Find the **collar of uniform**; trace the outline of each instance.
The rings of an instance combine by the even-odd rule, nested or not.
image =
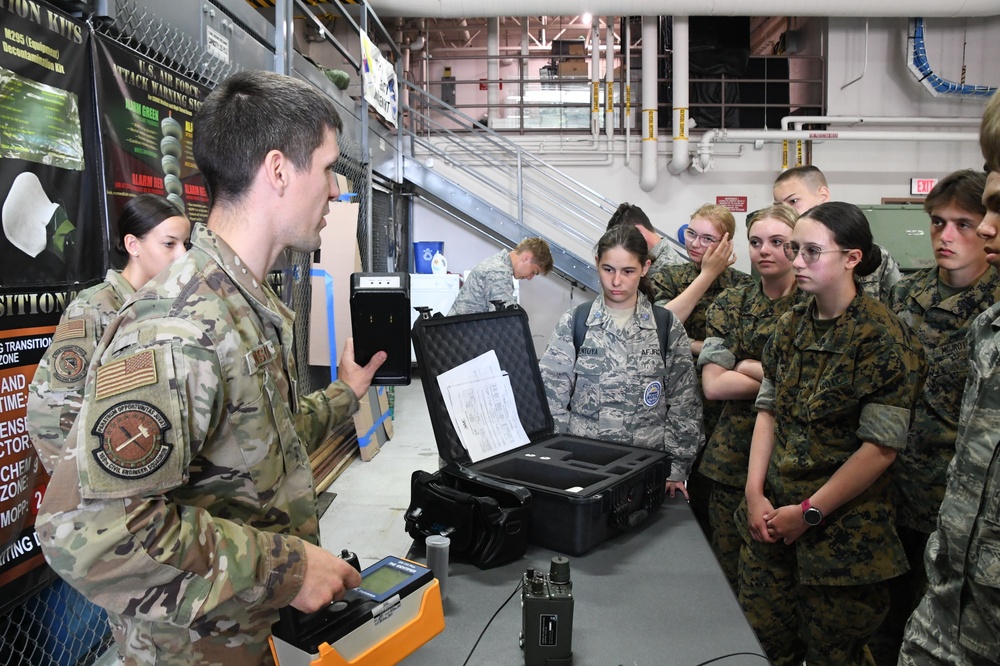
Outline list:
[[[665,248],[668,242],[666,238],[661,238],[649,251],[649,258],[654,261],[658,258],[660,254]]]
[[[811,299],[805,307],[799,323],[794,342],[796,349],[810,349],[836,353],[842,353],[848,349],[854,340],[855,327],[859,317],[864,316],[867,306],[867,302],[871,297],[867,296],[862,290],[858,289],[857,293],[844,312],[837,320],[836,324],[819,339],[815,338],[812,319],[816,311],[815,299]]]
[[[130,283],[125,279],[120,271],[112,270],[108,270],[105,281],[121,296],[123,302],[135,293],[135,291]]]
[[[653,316],[652,305],[648,299],[640,292],[638,295],[634,319],[641,328],[656,328],[655,320]],[[596,298],[586,322],[587,327],[598,325],[602,325],[611,319],[611,315],[604,299],[603,292]]]
[[[203,250],[221,267],[260,314],[267,317],[279,328],[289,319],[293,318],[293,313],[281,302],[266,283],[260,283],[244,264],[242,260],[220,236],[207,228],[203,223],[194,224],[191,237],[191,247]]]
[[[985,309],[996,302],[995,294],[1000,288],[1000,274],[994,266],[990,265],[985,273],[965,290],[958,294],[935,304],[939,307],[959,316],[963,316],[972,311]],[[937,293],[937,286],[935,282],[933,290]]]

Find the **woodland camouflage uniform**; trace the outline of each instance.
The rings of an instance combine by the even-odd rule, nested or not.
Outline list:
[[[1000,466],[998,440],[1000,429],[1000,304],[996,304],[977,318],[970,329],[970,369],[963,394],[955,453],[948,470],[946,488],[935,532],[929,537],[925,558],[928,581],[928,591],[909,620],[899,663],[903,666],[943,665],[980,666],[1000,663],[1000,491]]]
[[[721,416],[705,449],[698,471],[713,482],[708,506],[712,530],[711,545],[732,587],[736,590],[738,579],[739,553],[742,541],[733,516],[744,496],[752,435],[756,418],[752,399],[724,401]],[[765,295],[758,282],[725,290],[708,309],[705,344],[697,362],[700,369],[710,362],[730,371],[742,360],[760,360],[766,343],[773,331],[779,317],[797,302],[804,301],[808,295],[795,288],[791,294],[772,300]]]
[[[319,528],[308,452],[358,407],[353,391],[341,381],[306,397],[297,396],[291,313],[266,285],[258,283],[224,241],[199,223],[193,230],[191,251],[141,289],[107,330],[89,373],[82,410],[45,496],[36,525],[46,558],[57,573],[108,612],[114,636],[127,664],[191,665],[272,663],[266,640],[278,611],[299,593],[305,572],[304,541],[319,545]]]
[[[763,354],[764,379],[754,407],[774,413],[776,423],[765,492],[774,507],[796,505],[815,494],[865,441],[901,451],[905,446],[911,411],[928,370],[918,338],[881,303],[860,291],[830,329],[818,334],[814,325],[815,299],[796,306],[780,318]],[[773,664],[861,664],[863,648],[883,617],[889,594],[883,582],[908,570],[906,558],[896,532],[889,474],[883,474],[852,500],[825,517],[825,523],[809,529],[791,545],[755,542],[749,534],[745,503],[740,506],[737,522],[745,539],[740,562],[739,601]]]

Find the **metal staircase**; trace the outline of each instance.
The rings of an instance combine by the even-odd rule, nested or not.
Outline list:
[[[596,291],[600,285],[593,260],[595,245],[617,207],[615,203],[438,98],[406,81],[400,81],[406,91],[403,107],[403,179],[422,197],[482,233],[511,248],[527,236],[540,236],[548,242],[553,255],[555,272],[567,279]]]

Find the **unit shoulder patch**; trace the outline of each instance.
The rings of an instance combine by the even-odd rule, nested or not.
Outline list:
[[[153,405],[142,401],[123,401],[112,406],[103,413],[93,427],[92,434],[99,438],[99,443],[92,453],[99,466],[113,476],[125,479],[136,479],[148,476],[162,467],[170,456],[173,446],[165,442],[163,434],[173,426],[163,413]]]
[[[52,362],[52,371],[55,378],[66,384],[75,383],[83,378],[87,370],[87,356],[85,351],[77,345],[64,345],[54,352]]]

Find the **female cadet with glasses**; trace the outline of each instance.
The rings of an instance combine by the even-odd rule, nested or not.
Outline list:
[[[661,332],[648,291],[648,244],[633,225],[617,225],[605,232],[596,248],[596,262],[603,292],[592,303],[579,306],[588,308],[584,336],[578,347],[574,338],[574,307],[561,316],[540,363],[545,392],[557,432],[667,451],[672,456],[671,471],[666,484],[667,494],[673,498],[678,490],[686,496],[684,484],[697,451],[703,444],[700,401],[688,338],[676,317],[668,317]]]
[[[889,607],[887,581],[907,570],[907,560],[895,528],[888,468],[906,442],[911,410],[928,370],[919,340],[885,305],[860,291],[855,279],[876,269],[879,259],[865,215],[854,205],[830,201],[808,210],[797,222],[784,252],[793,263],[799,288],[813,296],[781,317],[762,355],[763,379],[755,405],[758,411],[751,446],[744,503],[736,514],[744,539],[740,555],[739,599],[744,611],[772,662],[778,666],[809,664],[863,665],[864,648]]]
[[[708,204],[701,207],[692,215],[685,232],[685,243],[691,262],[668,267],[652,276],[655,303],[672,311],[683,323],[691,343],[692,353],[697,360],[706,336],[706,319],[708,307],[726,288],[746,285],[752,281],[750,276],[730,267],[734,261],[732,237],[736,226],[732,213],[722,206]],[[688,485],[691,507],[704,533],[710,538],[711,531],[707,507],[712,484],[698,470],[700,459],[695,463]],[[721,402],[703,400],[703,421],[706,441],[710,439],[721,412]]]
[[[708,506],[712,547],[733,589],[737,589],[739,554],[742,539],[732,517],[743,498],[755,416],[753,405],[763,378],[760,358],[779,317],[796,303],[804,300],[805,293],[797,289],[792,263],[785,255],[783,247],[788,241],[799,215],[792,207],[779,204],[759,211],[750,223],[748,233],[750,261],[760,276],[760,281],[725,290],[708,309],[706,339],[699,360],[705,397],[723,403],[721,416],[702,456],[698,471],[712,482]]]
[[[164,198],[153,194],[140,194],[127,201],[118,220],[118,239],[115,250],[127,260],[122,271],[109,270],[104,281],[79,293],[66,309],[55,331],[53,341],[38,365],[30,388],[27,408],[29,433],[45,469],[51,473],[56,462],[62,457],[64,441],[80,409],[85,379],[91,357],[108,324],[129,297],[185,251],[191,230],[191,223],[174,205]]]

